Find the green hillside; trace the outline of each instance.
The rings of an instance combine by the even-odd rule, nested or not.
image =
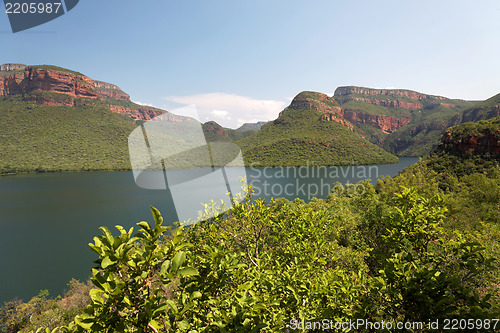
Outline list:
[[[75,99],[75,107],[42,105],[30,100],[36,99],[29,95],[19,95],[0,98],[0,141],[2,145],[0,152],[0,173],[60,171],[109,170],[117,170],[130,169],[127,141],[128,135],[137,126],[130,118],[111,113],[105,103],[101,101],[87,99]],[[55,99],[67,97],[65,95],[45,93]]]
[[[495,117],[500,116],[500,93],[494,96],[467,109],[464,111],[459,119],[460,123],[469,122],[473,121],[486,120]]]
[[[359,136],[349,129],[334,121],[320,120],[322,113],[311,109],[295,109],[287,108],[274,122],[266,124],[257,133],[236,142],[241,147],[246,164],[259,163],[258,166],[283,166],[320,165],[380,164],[397,162],[397,158]]]
[[[383,131],[374,125],[353,121],[354,126],[370,141],[377,144],[389,152],[401,156],[422,156],[430,153],[436,145],[444,129],[454,124],[453,120],[458,118],[464,110],[476,104],[476,102],[444,98],[444,97],[422,94],[411,91],[393,89],[381,90],[355,87],[354,93],[333,96],[339,103],[344,111],[347,120],[350,112],[363,115],[387,117],[386,122],[394,122],[396,127]],[[398,129],[397,122],[402,119],[410,119],[408,123]],[[341,90],[352,87],[340,88]]]
[[[202,125],[202,127],[205,137],[208,142],[231,142],[237,140],[242,139],[256,132],[251,130],[241,131],[223,127],[214,121],[208,121]]]
[[[423,110],[417,114],[414,114],[411,122],[402,128],[389,135],[386,139],[383,146],[385,149],[400,156],[423,156],[429,154],[438,143],[441,135],[447,127],[462,123],[490,119],[500,115],[500,94],[482,102],[464,102],[459,105],[460,108],[458,113],[445,107],[440,107],[430,110]],[[463,107],[468,105],[468,108]]]

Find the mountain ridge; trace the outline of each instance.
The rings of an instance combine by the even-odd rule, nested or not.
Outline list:
[[[142,106],[134,103],[130,100],[130,96],[124,92],[116,85],[109,83],[92,79],[80,73],[59,67],[48,65],[38,65],[30,66],[19,64],[5,64],[0,66],[2,68],[0,78],[0,96],[24,95],[37,92],[55,93],[68,96],[68,98],[50,98],[41,94],[38,95],[37,102],[43,104],[51,106],[73,106],[76,98],[100,99],[106,102],[112,112],[127,116],[137,121],[146,121],[166,112],[163,110],[146,106]]]

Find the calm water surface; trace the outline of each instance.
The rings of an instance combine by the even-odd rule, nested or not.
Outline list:
[[[98,172],[92,173],[43,174],[0,177],[0,304],[16,297],[27,300],[43,289],[48,289],[52,297],[64,293],[71,278],[76,278],[82,281],[87,280],[96,257],[88,245],[96,235],[100,235],[99,227],[104,225],[111,229],[118,224],[128,228],[143,220],[152,222],[149,205],[157,207],[162,213],[167,224],[171,224],[178,219],[171,198],[166,191],[142,189],[136,186],[131,172]],[[257,197],[268,199],[272,197],[300,198],[307,201],[314,196],[324,198],[328,195],[332,182],[353,183],[366,178],[375,179],[388,175],[393,176],[406,167],[417,162],[417,158],[401,158],[398,164],[370,166],[278,168],[247,169],[247,180],[255,189]],[[200,183],[196,190],[209,192],[214,190],[212,185]]]

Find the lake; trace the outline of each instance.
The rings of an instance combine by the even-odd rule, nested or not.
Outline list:
[[[172,198],[172,194],[164,190],[150,190],[137,187],[132,172],[94,172],[90,173],[62,173],[23,175],[0,177],[0,304],[17,297],[26,301],[43,289],[48,289],[51,296],[62,294],[67,290],[67,284],[73,277],[85,282],[90,276],[90,272],[96,257],[87,244],[96,236],[100,234],[99,226],[106,226],[116,234],[116,224],[129,228],[141,221],[153,222],[149,206],[159,208],[167,224],[171,225],[180,215],[179,206]],[[401,158],[398,164],[368,166],[320,167],[309,166],[289,168],[246,168],[247,182],[255,188],[255,196],[268,200],[272,197],[299,198],[308,201],[313,197],[325,198],[329,193],[333,182],[354,183],[367,178],[375,180],[384,176],[393,176],[406,167],[417,162],[418,158]],[[219,184],[220,189],[216,189],[213,184],[198,182],[195,188],[188,189],[179,200],[183,201],[196,192],[206,194],[225,189],[226,184]]]

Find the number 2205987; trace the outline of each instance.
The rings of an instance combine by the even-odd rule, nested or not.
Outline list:
[[[55,13],[55,14],[59,13],[62,9],[62,2],[46,3],[41,3],[33,2],[29,3],[7,2],[5,5],[7,14],[50,14]]]

